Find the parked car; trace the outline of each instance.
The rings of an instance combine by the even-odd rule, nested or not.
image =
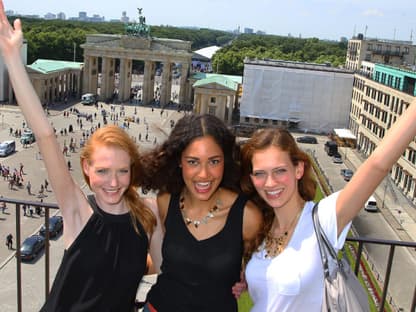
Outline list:
[[[317,137],[311,136],[301,136],[296,139],[296,141],[300,143],[317,144],[318,142],[316,138]]]
[[[341,174],[343,177],[345,181],[350,181],[350,179],[351,179],[353,175],[353,171],[350,169],[341,169]]]
[[[366,211],[371,212],[378,212],[379,210],[377,206],[377,202],[374,196],[370,196],[370,197],[366,202],[364,208]]]
[[[63,229],[63,220],[61,216],[53,216],[49,218],[49,235],[51,238],[55,237],[60,234]],[[45,224],[43,224],[39,231],[39,234],[42,236],[46,236],[46,229]]]
[[[0,156],[4,157],[9,155],[15,152],[16,144],[14,140],[7,140],[1,143],[0,144]]]
[[[338,146],[336,142],[334,141],[327,141],[324,146],[325,151],[326,151],[328,156],[333,156],[337,154],[338,154]]]
[[[27,128],[24,130],[20,139],[21,144],[25,145],[30,144],[31,144],[36,141],[35,136],[31,130]]]
[[[82,95],[81,99],[81,103],[84,105],[92,105],[97,104],[98,100],[98,96],[95,94],[89,93],[85,93],[87,94]]]
[[[333,162],[337,164],[341,164],[343,163],[342,156],[338,153],[337,153],[332,156]]]
[[[25,239],[20,248],[21,258],[22,261],[30,261],[36,258],[39,253],[45,248],[45,239],[43,236],[39,235],[33,235]]]

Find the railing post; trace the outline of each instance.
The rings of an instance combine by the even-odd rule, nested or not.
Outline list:
[[[50,267],[49,269],[50,263],[50,243],[49,222],[49,208],[45,207],[40,207],[41,209],[43,208],[45,212],[44,216],[45,218],[45,241],[46,239],[45,246],[45,302],[49,295],[49,291],[50,287],[49,288],[50,274]]]
[[[20,204],[16,202],[16,254],[16,262],[17,284],[17,310],[18,312],[22,312],[22,285],[21,276],[22,278],[21,271],[21,256],[20,252],[21,242],[21,236],[20,215]]]
[[[387,267],[386,270],[386,274],[384,282],[382,297],[380,304],[380,306],[379,311],[382,312],[384,311],[384,306],[387,294],[388,287],[390,279],[391,270],[394,254],[395,250],[395,246],[393,245],[391,245],[389,254]]]

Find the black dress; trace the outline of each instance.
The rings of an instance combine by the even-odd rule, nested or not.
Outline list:
[[[232,287],[240,278],[240,273],[243,250],[243,240],[242,235],[244,206],[247,200],[243,195],[239,195],[231,208],[223,229],[212,237],[202,240],[197,240],[189,231],[182,217],[179,206],[179,195],[172,195],[170,201],[165,222],[166,233],[162,247],[163,262],[161,268],[162,273],[158,277],[157,281],[148,293],[147,300],[155,307],[158,312],[172,311],[179,312],[232,312],[237,311],[237,303],[232,293]]]
[[[139,283],[145,271],[148,246],[148,238],[140,223],[137,223],[140,235],[135,232],[130,214],[116,215],[106,213],[97,206],[94,197],[89,196],[89,200],[94,212],[81,232],[73,243],[65,252],[53,284],[50,295],[41,310],[51,312],[72,311],[76,312],[89,311],[132,311]]]

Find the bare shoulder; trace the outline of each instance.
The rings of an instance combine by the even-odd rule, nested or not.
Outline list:
[[[260,208],[251,201],[247,201],[245,206],[243,220],[243,234],[244,238],[251,239],[257,235],[257,234],[260,230],[263,223],[263,216],[261,211]]]
[[[164,222],[165,219],[167,214],[169,203],[171,195],[168,193],[161,193],[157,195],[156,204],[157,202],[157,209],[160,217],[163,222]]]

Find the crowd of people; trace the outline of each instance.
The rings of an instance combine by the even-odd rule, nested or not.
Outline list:
[[[298,146],[292,135],[285,129],[260,129],[239,148],[234,136],[222,121],[211,115],[186,115],[172,126],[172,131],[165,141],[145,152],[140,151],[131,136],[118,125],[98,126],[85,141],[80,154],[81,171],[93,195],[86,196],[74,179],[53,129],[32,86],[20,57],[20,49],[23,39],[21,21],[16,19],[10,26],[0,0],[0,48],[22,113],[35,134],[48,174],[48,178],[64,221],[63,239],[66,250],[49,295],[41,311],[131,311],[134,307],[137,288],[144,274],[155,271],[159,276],[147,295],[143,311],[221,311],[237,311],[237,299],[246,286],[254,304],[252,311],[261,312],[284,311],[321,311],[324,285],[324,276],[311,214],[316,192],[316,183],[312,175],[310,158]],[[407,109],[343,189],[321,200],[318,215],[322,227],[334,248],[338,250],[343,247],[351,222],[416,134],[416,100]],[[138,187],[158,192],[156,197],[141,198]]]

